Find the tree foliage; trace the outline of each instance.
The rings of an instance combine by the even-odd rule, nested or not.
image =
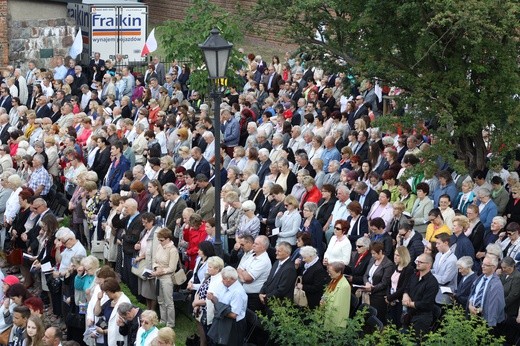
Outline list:
[[[360,76],[380,79],[386,84],[400,87],[408,91],[399,103],[412,105],[407,115],[417,124],[424,120],[432,122],[438,142],[432,147],[454,165],[457,161],[470,169],[484,167],[486,153],[481,134],[482,127],[493,125],[492,147],[495,154],[503,156],[515,148],[520,128],[519,116],[520,112],[519,99],[512,96],[520,94],[519,54],[520,50],[520,31],[517,26],[520,18],[519,2],[515,0],[418,0],[407,1],[353,0],[259,0],[257,11],[274,23],[284,22],[284,35],[297,44],[311,57],[310,63],[341,70]]]
[[[204,65],[204,60],[203,55],[198,45],[204,42],[209,35],[211,29],[215,27],[219,29],[223,38],[234,44],[234,46],[230,56],[227,76],[232,84],[236,77],[235,71],[242,67],[242,58],[236,48],[236,44],[242,42],[244,30],[243,24],[236,16],[214,3],[208,0],[191,0],[191,4],[186,10],[186,14],[183,21],[168,21],[158,28],[161,43],[167,59],[171,60],[175,59],[183,61],[188,61],[192,69],[190,76],[190,88],[194,90],[198,90],[203,93],[207,90],[209,85],[207,71]]]

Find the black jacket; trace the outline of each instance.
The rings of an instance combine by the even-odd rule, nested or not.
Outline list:
[[[392,294],[390,292],[391,287],[390,285],[387,291],[387,300],[390,302],[397,300],[401,301],[406,288],[409,284],[411,277],[415,274],[415,270],[413,266],[409,264],[409,265],[403,268],[401,272],[398,280],[397,287],[396,291]]]
[[[141,313],[142,315],[143,310],[139,308],[139,309],[136,315],[132,321],[130,321],[119,327],[119,333],[123,336],[127,336],[127,344],[129,345],[133,345],[135,344],[137,332],[140,327]]]
[[[303,290],[306,294],[307,299],[309,308],[314,308],[319,306],[320,301],[323,294],[325,285],[329,282],[330,278],[323,266],[319,260],[305,271],[302,261],[300,268],[300,274],[302,277]]]
[[[288,257],[287,259],[278,270],[279,261],[274,262],[269,275],[266,281],[260,290],[260,294],[266,294],[267,298],[287,298],[292,300],[294,295],[294,290],[296,278],[297,276],[294,264]]]
[[[119,228],[125,229],[125,233],[122,238],[123,242],[123,253],[126,255],[133,255],[135,252],[134,246],[139,240],[140,234],[144,227],[142,224],[141,214],[137,214],[137,216],[133,218],[132,222],[127,226],[130,216],[123,217],[121,220],[121,214],[117,214],[113,217],[112,222],[114,227]]]

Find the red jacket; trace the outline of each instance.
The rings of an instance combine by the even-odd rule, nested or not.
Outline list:
[[[321,199],[322,195],[320,190],[315,184],[311,190],[304,193],[301,200],[300,206],[300,210],[303,210],[303,207],[306,202],[313,202],[317,204]]]
[[[195,265],[196,259],[198,255],[198,244],[206,239],[207,235],[205,228],[205,224],[204,221],[198,229],[191,227],[184,231],[183,237],[186,242],[188,242],[188,247],[186,253],[189,258],[188,259],[187,267],[191,270],[193,270]]]

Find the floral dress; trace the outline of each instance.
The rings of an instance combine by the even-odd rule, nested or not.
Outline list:
[[[85,212],[87,219],[87,226],[89,230],[89,234],[92,236],[93,233],[95,228],[95,224],[97,220],[97,215],[99,211],[100,207],[99,190],[93,197],[88,199],[85,206]]]

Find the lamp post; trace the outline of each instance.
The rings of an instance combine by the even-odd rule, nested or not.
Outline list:
[[[221,140],[220,105],[222,97],[219,80],[225,78],[226,74],[229,56],[233,45],[220,36],[220,31],[216,28],[212,28],[210,35],[203,44],[199,44],[199,48],[202,50],[211,83],[211,95],[214,105],[215,152],[215,166],[214,170],[215,174],[214,184],[215,190],[215,246],[217,255],[222,257],[223,254],[222,241],[220,205],[221,187],[221,152],[220,154]]]

